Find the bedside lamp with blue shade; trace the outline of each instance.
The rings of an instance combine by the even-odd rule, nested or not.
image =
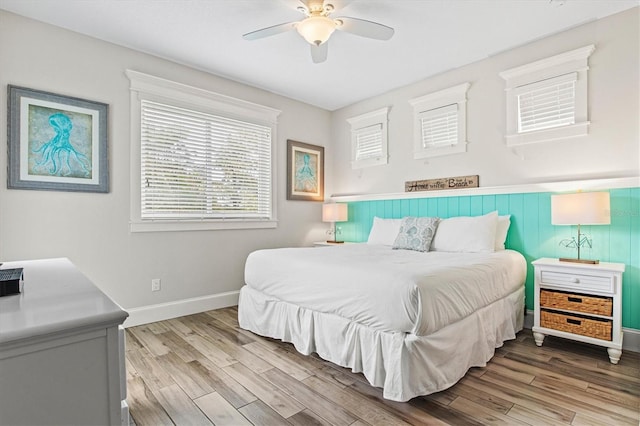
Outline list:
[[[610,194],[607,192],[577,192],[579,193],[551,195],[551,212],[553,225],[577,225],[578,231],[578,238],[574,241],[577,248],[577,259],[569,258],[560,258],[559,261],[593,264],[598,264],[600,260],[588,260],[580,258],[580,248],[583,244],[583,240],[580,229],[580,225],[597,225],[610,224]]]
[[[341,243],[344,241],[337,241],[337,234],[340,233],[340,229],[334,224],[337,222],[344,222],[348,220],[348,205],[340,203],[327,203],[323,205],[322,214],[322,218],[323,222],[329,222],[333,224],[332,229],[328,230],[326,234],[333,235],[333,240],[327,240],[328,243]]]

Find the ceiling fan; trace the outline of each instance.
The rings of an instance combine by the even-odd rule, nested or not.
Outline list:
[[[334,5],[323,0],[295,0],[298,5],[297,10],[307,16],[300,21],[285,23],[260,29],[243,35],[244,40],[254,40],[282,33],[294,29],[310,44],[311,56],[314,63],[321,63],[327,59],[328,47],[328,40],[334,31],[338,30],[377,40],[388,40],[394,35],[394,29],[383,24],[361,19],[349,17],[330,18],[334,10]]]

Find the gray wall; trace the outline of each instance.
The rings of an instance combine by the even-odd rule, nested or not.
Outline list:
[[[404,181],[467,175],[480,175],[480,186],[495,186],[556,181],[636,176],[640,173],[640,107],[639,103],[640,85],[640,7],[626,11],[529,44],[355,104],[332,113],[332,139],[338,141],[332,150],[333,168],[330,172],[335,180],[334,195],[404,192]],[[588,136],[525,146],[511,149],[505,145],[505,81],[498,75],[502,71],[585,46],[595,44],[595,50],[589,59],[588,107],[591,124]],[[423,160],[413,160],[412,108],[408,100],[454,86],[464,82],[472,83],[467,95],[467,120],[468,152]],[[390,105],[389,122],[389,164],[353,171],[350,165],[350,128],[346,119]]]
[[[68,257],[105,292],[126,309],[239,290],[243,282],[243,267],[247,254],[256,249],[268,247],[309,245],[312,241],[325,239],[326,225],[321,222],[321,207],[319,203],[286,201],[286,138],[326,146],[330,139],[330,112],[154,57],[5,12],[0,11],[0,124],[3,144],[6,140],[6,84],[12,84],[102,102],[109,104],[109,131],[110,194],[6,190],[6,155],[3,149],[0,158],[0,259],[5,261],[56,257]],[[277,137],[278,187],[277,202],[279,224],[277,229],[192,232],[129,233],[129,208],[130,176],[130,127],[129,82],[124,73],[124,69],[132,69],[281,110]],[[162,291],[150,292],[152,278],[162,278]]]
[[[479,174],[481,186],[638,175],[640,171],[639,146],[639,84],[640,66],[639,7],[600,20],[358,103],[333,113],[148,55],[0,11],[0,105],[6,105],[6,84],[11,84],[104,102],[110,105],[109,128],[110,194],[102,194],[7,190],[5,184],[0,184],[0,260],[68,257],[104,291],[125,308],[135,308],[236,291],[243,284],[243,265],[248,253],[259,248],[306,245],[325,238],[326,225],[321,222],[321,206],[317,203],[285,201],[286,138],[326,146],[326,194],[402,192],[405,180],[473,174]],[[130,155],[129,82],[123,70],[132,69],[282,110],[277,138],[279,228],[273,230],[140,233],[129,233]],[[504,81],[497,75],[500,71],[590,44],[597,46],[590,59],[589,86],[590,135],[586,137],[513,149],[504,146]],[[412,110],[407,100],[467,81],[472,82],[468,95],[468,153],[425,160],[412,160]],[[347,118],[391,105],[389,129],[390,164],[356,171],[350,168],[350,136]],[[6,142],[6,109],[0,107],[0,129]],[[6,181],[6,153],[0,154],[0,181]],[[162,292],[150,292],[151,278],[162,278]]]

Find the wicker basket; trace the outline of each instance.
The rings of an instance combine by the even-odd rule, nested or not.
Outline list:
[[[598,315],[607,316],[612,316],[613,310],[613,303],[611,297],[592,296],[547,290],[542,289],[540,292],[540,306],[544,307]]]
[[[540,315],[540,325],[543,327],[566,332],[595,338],[610,341],[612,340],[612,321],[604,319],[590,318],[545,310],[541,310]]]

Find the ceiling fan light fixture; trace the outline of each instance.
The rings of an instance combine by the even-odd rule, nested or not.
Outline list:
[[[350,17],[339,17],[333,20],[329,16],[334,10],[334,5],[326,2],[328,0],[295,0],[299,5],[297,9],[307,17],[299,21],[289,22],[264,28],[244,34],[243,39],[248,40],[255,40],[286,32],[294,28],[310,45],[311,58],[314,63],[324,62],[327,58],[328,46],[327,42],[335,30],[354,34],[362,37],[379,40],[389,40],[394,34],[393,28],[376,22]]]
[[[336,24],[333,19],[323,16],[311,16],[298,23],[295,28],[301,36],[308,42],[318,46],[326,42],[335,30]]]

